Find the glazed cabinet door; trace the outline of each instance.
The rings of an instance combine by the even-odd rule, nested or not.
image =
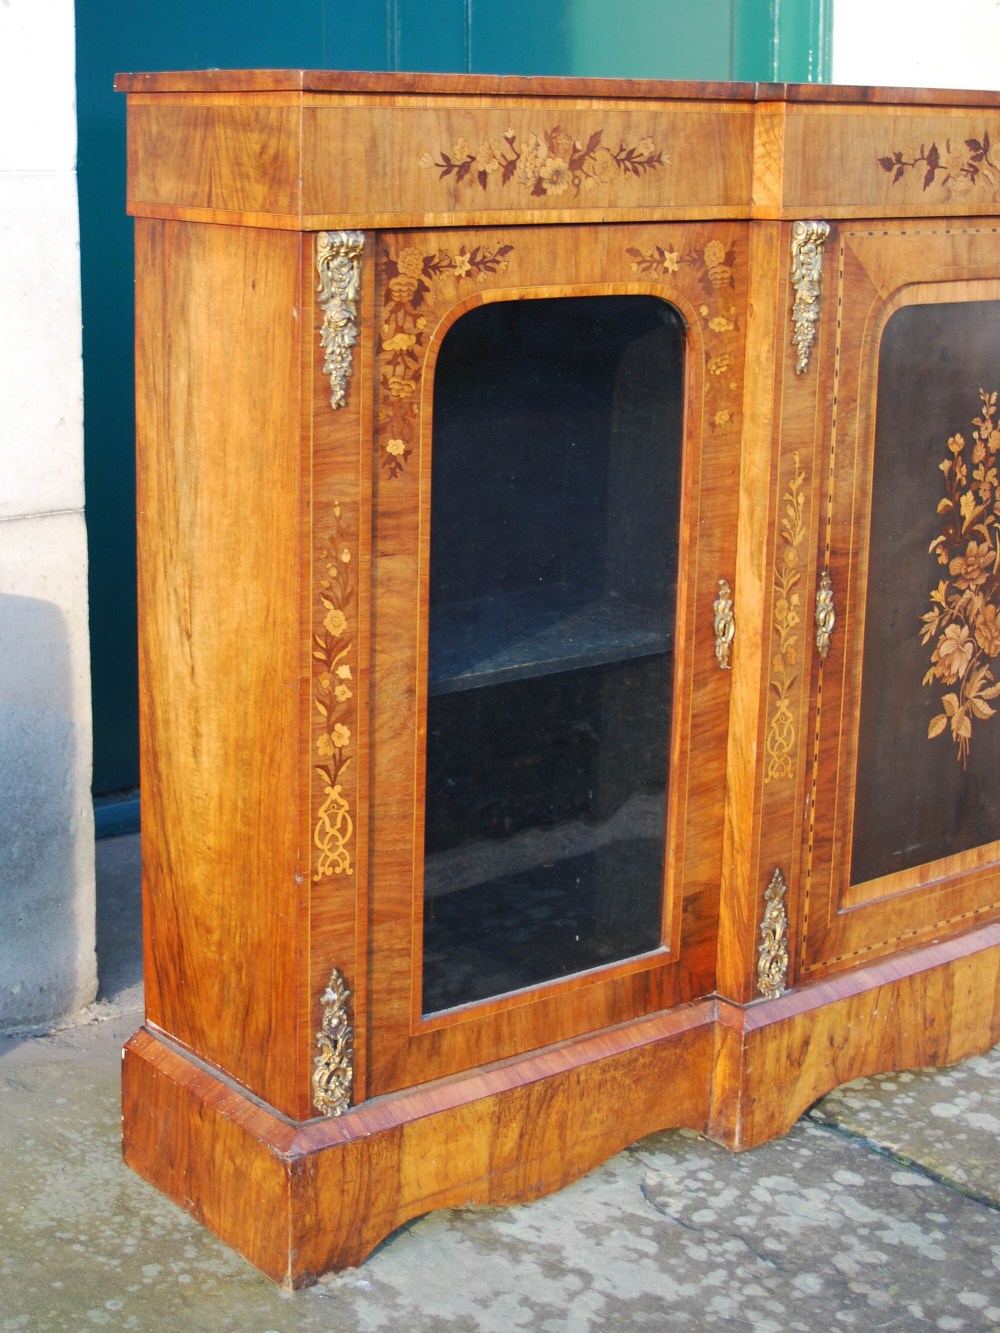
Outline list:
[[[995,224],[974,219],[951,223],[843,224],[831,238],[830,271],[838,314],[833,356],[826,513],[821,520],[814,684],[815,724],[812,794],[803,859],[803,980],[962,930],[1000,911],[1000,467],[1000,271]]]
[[[412,231],[375,237],[375,416],[371,916],[368,1094],[409,1086],[705,996],[713,990],[732,627],[731,618],[747,242],[742,224]]]

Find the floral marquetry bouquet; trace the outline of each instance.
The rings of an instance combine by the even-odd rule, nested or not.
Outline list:
[[[939,466],[944,476],[945,494],[938,506],[943,529],[929,547],[948,574],[930,594],[931,610],[923,615],[922,644],[934,644],[924,685],[940,684],[942,712],[931,718],[927,733],[931,739],[949,730],[963,766],[967,764],[974,720],[985,721],[997,712],[992,702],[1000,695],[996,664],[1000,654],[1000,491],[997,474],[1000,434],[997,424],[997,393],[981,391],[982,415],[973,419],[971,446],[960,433],[948,440],[948,455]]]
[[[474,150],[465,139],[460,139],[448,154],[443,148],[435,154],[426,151],[420,158],[420,166],[438,169],[440,180],[453,175],[456,183],[477,183],[484,192],[495,180],[502,188],[512,184],[534,197],[559,196],[572,189],[575,194],[609,184],[618,177],[641,177],[664,166],[670,161],[651,139],[646,136],[630,146],[621,140],[616,148],[602,145],[603,130],[596,130],[586,141],[578,140],[558,125],[540,134],[531,132],[522,142],[511,127],[499,138],[487,138]]]

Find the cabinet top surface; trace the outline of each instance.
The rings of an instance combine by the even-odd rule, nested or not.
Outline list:
[[[638,100],[691,100],[806,103],[831,103],[867,105],[1000,107],[1000,91],[986,91],[838,85],[585,78],[544,76],[281,69],[213,69],[205,70],[118,73],[115,79],[116,91],[134,93],[193,93],[288,92],[398,94],[492,97],[584,97]]]
[[[129,210],[137,215],[306,230],[361,228],[740,218],[997,216],[1000,204],[1000,93],[805,85],[540,78],[478,75],[277,70],[209,71],[120,74],[115,87],[129,93]]]

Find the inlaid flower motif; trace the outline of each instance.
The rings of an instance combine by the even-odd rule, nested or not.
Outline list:
[[[549,195],[559,195],[563,193],[569,188],[571,181],[571,176],[568,162],[559,157],[547,157],[538,174],[545,193]]]
[[[502,168],[501,155],[503,150],[501,140],[484,140],[477,152],[474,165],[476,171],[483,171],[490,174]]]
[[[332,636],[338,637],[346,631],[347,627],[347,621],[343,611],[336,607],[332,607],[328,612],[323,621],[324,627]]]
[[[381,334],[380,398],[378,420],[382,444],[382,465],[390,478],[403,474],[417,436],[417,391],[422,371],[424,342],[429,327],[434,327],[433,301],[436,284],[447,278],[455,282],[482,281],[507,269],[510,244],[491,249],[478,244],[468,251],[464,246],[455,254],[443,249],[426,255],[413,246],[404,247],[397,255],[385,254],[383,264],[384,283]]]
[[[400,253],[396,262],[399,273],[415,280],[419,280],[423,270],[423,257],[418,250],[412,247],[406,247]]]
[[[338,752],[343,750],[349,745],[351,737],[350,729],[342,723],[336,723],[330,732],[322,732],[317,739],[317,750],[320,756],[328,758],[337,756]]]
[[[703,257],[708,277],[713,289],[731,285],[732,281],[732,270],[726,262],[726,251],[722,242],[712,241],[705,248]]]
[[[930,740],[949,731],[957,749],[957,759],[967,766],[974,721],[986,721],[997,712],[991,701],[1000,696],[1000,684],[995,680],[993,663],[1000,657],[1000,509],[998,491],[998,461],[1000,433],[997,428],[997,392],[980,391],[981,415],[973,419],[971,449],[960,432],[948,438],[946,459],[939,465],[946,491],[938,506],[943,528],[930,544],[929,551],[947,573],[930,593],[931,610],[922,615],[921,643],[932,644],[931,664],[922,681],[925,685],[950,687],[940,697],[942,711],[933,716],[927,728]],[[966,490],[971,462],[973,488]]]
[[[951,624],[947,627],[935,648],[932,655],[932,662],[939,663],[939,676],[948,684],[954,683],[964,675],[972,659],[974,647],[968,628],[964,625]]]
[[[970,541],[964,554],[957,556],[950,561],[949,570],[958,587],[966,589],[977,588],[986,581],[989,567],[994,563],[994,553],[990,544]]]

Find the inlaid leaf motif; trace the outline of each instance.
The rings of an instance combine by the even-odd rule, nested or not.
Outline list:
[[[1000,166],[992,162],[990,154],[991,144],[989,133],[985,131],[981,140],[971,137],[953,145],[950,139],[943,140],[943,147],[936,142],[910,145],[903,149],[895,149],[877,159],[879,168],[891,176],[893,186],[912,171],[922,171],[922,188],[925,192],[933,187],[944,189],[949,198],[958,198],[981,185],[996,194],[1000,188]]]

